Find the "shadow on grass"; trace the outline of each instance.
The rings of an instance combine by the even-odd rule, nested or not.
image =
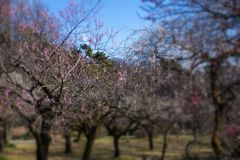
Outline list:
[[[218,160],[213,156],[207,156],[203,157],[194,156],[190,157],[185,157],[179,160]]]
[[[201,157],[194,156],[190,157],[186,157],[179,160],[216,160],[218,159],[214,156],[207,156]],[[240,156],[239,158],[235,157],[226,157],[225,160],[240,160]]]
[[[0,156],[0,160],[7,160],[9,159],[3,156]]]

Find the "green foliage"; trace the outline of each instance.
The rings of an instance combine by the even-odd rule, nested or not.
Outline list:
[[[113,61],[108,58],[103,52],[99,52],[97,51],[92,57],[96,64],[100,65],[101,68],[105,70],[109,70],[112,66],[113,68]]]
[[[104,52],[98,51],[94,52],[90,46],[86,44],[82,44],[80,47],[80,51],[81,49],[84,50],[86,53],[86,55],[88,59],[88,68],[93,74],[98,75],[96,76],[102,75],[107,72],[111,71],[111,70],[113,67],[113,61],[108,58]]]
[[[102,52],[97,51],[96,53],[92,55],[92,58],[96,61],[100,63],[104,63],[108,61],[108,57],[106,57],[106,55]]]
[[[161,58],[159,63],[161,68],[166,71],[168,70],[168,71],[172,70],[170,71],[174,71],[180,74],[184,73],[188,73],[188,71],[183,68],[179,62],[173,59],[171,59]]]
[[[79,46],[81,47],[80,48],[86,51],[87,56],[92,57],[93,55],[93,51],[90,46],[86,45],[88,44],[83,44]]]
[[[3,156],[0,156],[0,160],[9,160],[9,159]]]
[[[169,69],[172,70],[176,70],[182,68],[180,64],[178,63],[177,62],[177,61],[170,59],[161,58],[160,63],[161,67],[165,70]]]
[[[33,138],[31,134],[29,133],[27,133],[23,135],[20,137],[20,139],[25,140],[29,140]]]
[[[82,54],[81,50],[79,48],[75,47],[74,46],[71,50],[71,54]]]
[[[4,147],[9,148],[16,148],[16,145],[12,143],[8,143],[10,144],[5,144]]]

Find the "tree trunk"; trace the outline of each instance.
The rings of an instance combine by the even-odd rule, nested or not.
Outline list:
[[[162,147],[161,156],[160,160],[164,160],[166,152],[167,146],[167,134],[169,133],[165,132],[163,134],[163,143]]]
[[[11,124],[7,122],[4,122],[3,127],[3,136],[4,144],[9,144],[11,137]]]
[[[212,145],[215,155],[217,159],[217,160],[221,160],[224,159],[224,155],[225,156],[227,151],[226,150],[226,146],[222,140],[221,135],[222,128],[223,124],[223,115],[222,111],[216,108],[215,112],[214,123],[214,127],[211,141],[212,143]]]
[[[151,151],[154,149],[153,138],[153,134],[150,130],[148,133],[147,131],[148,136],[149,148],[150,152]]]
[[[196,144],[197,142],[198,144],[197,135],[197,131],[196,133],[197,129],[193,126],[192,130],[192,134],[193,138],[190,142],[188,142],[185,148],[185,156],[186,158],[190,158],[191,157],[190,150],[192,147],[192,145]]]
[[[216,157],[218,160],[224,159],[222,158],[231,152],[229,150],[228,148],[224,142],[223,142],[221,137],[221,133],[223,129],[224,121],[224,116],[223,111],[226,105],[225,103],[224,96],[221,92],[221,85],[219,84],[218,75],[218,69],[219,65],[217,61],[213,59],[210,66],[211,94],[215,107],[214,118],[214,125],[211,142],[212,142],[212,146]]]
[[[149,149],[151,152],[154,148],[153,137],[153,127],[149,127],[149,126],[142,125],[143,128],[147,134],[148,138]]]
[[[0,128],[0,153],[4,152],[3,151],[4,146],[3,133]]]
[[[72,153],[72,149],[71,136],[70,134],[66,134],[65,137],[65,153],[67,154]]]
[[[82,129],[80,127],[77,132],[77,135],[75,140],[73,141],[76,142],[80,142],[82,131]]]
[[[90,156],[91,156],[92,149],[96,135],[97,127],[95,126],[91,128],[88,132],[89,133],[86,133],[87,142],[86,143],[84,152],[83,156],[83,160],[90,160]]]
[[[120,152],[119,143],[120,136],[116,135],[113,136],[114,150],[114,157],[117,158],[120,156]]]
[[[36,159],[39,160],[48,160],[48,154],[50,142],[51,140],[51,136],[50,138],[49,134],[43,133],[39,133],[41,134],[37,134],[36,141],[37,146],[36,155]]]
[[[34,136],[36,141],[36,160],[48,160],[49,144],[50,146],[51,140],[51,128],[52,126],[50,122],[42,119],[41,128],[40,132],[34,131],[32,127],[30,125],[29,127],[30,130]]]

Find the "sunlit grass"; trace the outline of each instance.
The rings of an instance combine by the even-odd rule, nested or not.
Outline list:
[[[112,137],[107,136],[103,136],[97,138],[94,145],[92,156],[92,160],[141,160],[143,155],[152,156],[161,156],[162,135],[154,138],[155,147],[154,151],[149,151],[147,138],[137,138],[130,136],[125,136],[121,138],[120,143],[121,154],[121,158],[117,159],[113,159],[113,152]],[[13,148],[5,148],[5,150],[1,160],[35,160],[35,140],[17,140],[12,142],[17,147]],[[64,155],[64,140],[59,136],[57,136],[50,147],[50,151],[49,160],[78,160],[81,158],[84,146],[86,140],[83,137],[79,143],[73,143],[73,153],[68,155]],[[184,154],[184,148],[187,143],[193,138],[188,135],[170,135],[168,138],[168,147],[166,155],[166,160],[171,160],[180,159]],[[209,141],[209,137],[205,137],[200,139],[202,143],[198,145],[194,145],[191,150],[194,155],[210,155],[212,152]]]

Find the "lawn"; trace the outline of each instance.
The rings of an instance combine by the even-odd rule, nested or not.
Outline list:
[[[155,147],[154,151],[148,151],[148,142],[146,138],[137,138],[129,136],[121,137],[120,145],[121,153],[121,158],[118,160],[142,160],[142,155],[160,155],[161,147],[161,137],[155,137],[154,141],[155,143]],[[35,160],[35,144],[34,140],[15,140],[11,143],[16,144],[6,148],[5,149],[4,153],[0,156],[0,160]],[[63,153],[64,149],[64,140],[59,136],[57,136],[52,143],[50,147],[50,156],[49,160],[79,160],[82,154],[84,148],[85,140],[86,139],[82,139],[79,143],[73,143],[73,153],[68,155]],[[103,136],[97,138],[94,145],[92,156],[92,160],[110,160],[114,159],[112,155],[113,153],[112,138],[107,136]],[[168,147],[166,156],[166,160],[171,160],[180,159],[184,153],[184,145],[191,140],[191,136],[183,135],[185,136],[171,135],[168,139]],[[208,137],[203,137],[201,140],[201,144],[192,148],[192,152],[200,156],[207,156],[211,154],[212,150],[210,146]]]

